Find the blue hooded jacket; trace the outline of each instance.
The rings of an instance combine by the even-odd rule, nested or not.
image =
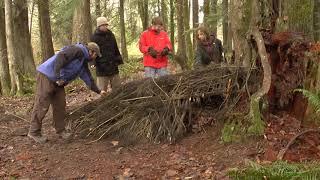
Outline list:
[[[37,71],[38,71],[48,77],[48,79],[54,82],[58,80],[62,80],[66,83],[64,84],[66,85],[75,79],[79,76],[85,83],[90,89],[100,94],[100,90],[96,87],[96,85],[88,68],[89,53],[85,45],[79,43],[74,46],[68,46],[61,49],[61,51],[53,56],[37,67]],[[73,56],[73,54],[69,56],[68,55],[69,59],[65,58],[66,55],[62,54],[66,49],[74,47],[76,52],[80,48],[82,52],[79,57],[79,53],[78,52],[78,56]],[[57,63],[61,63],[62,62],[57,62],[58,60],[59,55],[64,57],[63,60],[60,57],[60,61],[66,61],[64,63],[59,70],[58,68]]]

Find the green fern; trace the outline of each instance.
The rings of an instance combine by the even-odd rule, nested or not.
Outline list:
[[[305,89],[297,89],[293,91],[296,92],[300,92],[307,98],[309,103],[315,108],[316,113],[319,113],[320,111],[320,91],[315,92],[315,93]]]
[[[316,180],[320,178],[320,169],[319,164],[310,163],[306,164],[290,164],[283,161],[275,162],[269,165],[264,166],[251,161],[250,160],[247,168],[241,170],[237,169],[233,169],[228,172],[229,178],[237,180],[258,180],[262,179],[279,180]]]

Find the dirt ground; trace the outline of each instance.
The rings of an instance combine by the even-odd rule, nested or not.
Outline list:
[[[50,140],[45,144],[36,144],[26,136],[29,124],[30,114],[32,109],[33,97],[13,98],[0,98],[0,179],[9,179],[13,178],[24,179],[220,179],[228,179],[226,173],[229,168],[242,167],[248,160],[259,161],[275,161],[279,150],[283,149],[292,136],[300,131],[300,124],[289,118],[284,118],[268,124],[267,132],[264,139],[251,139],[241,143],[223,144],[220,137],[221,123],[216,123],[199,133],[189,135],[175,144],[166,144],[140,143],[124,147],[121,142],[111,139],[106,139],[90,144],[88,139],[75,138],[70,142],[65,142],[58,138],[51,125],[51,115],[50,110],[44,121],[43,132]],[[66,89],[70,92],[67,96],[67,108],[70,112],[85,103],[99,97],[82,86]],[[294,161],[309,160],[304,154],[311,153],[307,145],[303,145],[304,149],[294,148],[285,154],[284,158]],[[319,158],[320,152],[314,149],[319,147],[320,139],[314,137],[307,141],[312,150],[310,158]]]
[[[0,98],[1,103],[0,108],[0,179],[20,178],[33,179],[180,179],[228,179],[226,172],[228,168],[239,167],[243,165],[246,159],[254,159],[255,155],[260,151],[260,145],[259,141],[234,144],[225,144],[221,143],[220,136],[221,127],[217,124],[200,133],[187,135],[187,137],[175,144],[163,144],[143,143],[127,146],[122,146],[121,142],[111,139],[107,139],[94,143],[88,144],[89,140],[75,137],[72,142],[63,142],[55,133],[51,125],[50,110],[44,121],[43,131],[49,140],[46,144],[37,144],[32,141],[26,136],[29,124],[30,114],[32,109],[33,97],[26,97],[22,98]],[[100,97],[90,92],[84,87],[79,87],[67,90],[71,92],[67,97],[67,109],[71,111],[84,103]]]

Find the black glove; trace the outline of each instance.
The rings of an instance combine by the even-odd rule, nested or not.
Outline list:
[[[153,47],[149,47],[148,50],[148,52],[153,58],[157,58],[157,52]]]
[[[162,50],[161,55],[162,56],[167,56],[169,53],[169,49],[170,48],[166,47]]]

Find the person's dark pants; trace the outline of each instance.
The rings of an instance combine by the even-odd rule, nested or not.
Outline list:
[[[49,108],[50,104],[52,105],[53,115],[53,125],[57,133],[59,133],[65,130],[65,116],[66,112],[65,108],[66,104],[64,87],[59,87],[53,82],[48,79],[44,74],[38,73],[37,78],[37,86],[35,96],[34,106],[31,119],[31,123],[29,133],[33,135],[41,135],[42,120],[43,120]]]

